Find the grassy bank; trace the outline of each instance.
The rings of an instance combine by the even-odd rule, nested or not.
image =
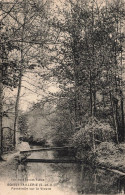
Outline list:
[[[108,122],[100,121],[95,118],[90,118],[87,124],[75,133],[72,137],[70,142],[73,146],[77,148],[76,157],[76,158],[83,159],[88,163],[101,167],[105,167],[111,169],[115,169],[124,173],[125,173],[125,144],[123,143],[118,144],[117,141],[117,136],[114,129],[113,128]]]
[[[97,155],[96,159],[97,165],[106,167],[111,169],[115,169],[124,173],[125,173],[125,144],[120,144],[115,146],[113,143],[108,143],[106,148],[105,147],[105,151],[103,147],[103,153],[101,149],[100,151],[100,147],[97,151]],[[110,144],[110,147],[107,147],[109,146]],[[109,150],[106,150],[107,149]]]

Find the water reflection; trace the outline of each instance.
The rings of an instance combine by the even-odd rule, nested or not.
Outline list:
[[[24,163],[17,163],[16,172],[16,176],[17,180],[20,179],[27,180],[28,178],[28,167],[26,162],[22,162]]]
[[[99,169],[94,169],[90,166],[85,164],[78,164],[68,163],[64,164],[60,163],[47,164],[43,163],[27,163],[29,164],[18,165],[18,168],[17,177],[22,177],[23,179],[30,178],[44,178],[46,183],[46,184],[50,185],[50,184],[54,187],[58,188],[61,192],[65,192],[69,191],[76,194],[124,194],[125,192],[125,177],[119,175],[105,170]],[[52,152],[44,152],[40,154],[39,151],[38,153],[32,154],[31,158],[56,158],[56,157],[60,158],[56,152],[56,154]],[[64,154],[62,158],[67,158]]]

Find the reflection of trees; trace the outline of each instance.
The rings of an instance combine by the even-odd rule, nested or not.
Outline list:
[[[73,191],[76,190],[76,179],[78,176],[77,165],[75,164],[63,164],[59,163],[61,164],[51,164],[51,166],[53,170],[53,172],[58,172],[58,181],[57,185],[60,186],[61,186],[62,190],[63,188],[65,189],[69,189]]]
[[[92,194],[98,194],[96,193],[103,194],[113,194],[120,193],[124,191],[125,193],[125,184],[124,186],[125,181],[125,177],[122,177],[111,172],[107,172],[106,170],[97,169],[93,169],[92,167],[86,165],[66,164],[52,164],[51,166],[54,172],[58,172],[59,178],[58,184],[56,185],[61,185],[61,187],[66,187],[72,189],[76,189],[78,193],[85,194],[83,193]]]
[[[27,170],[28,168],[27,163],[23,162],[25,163],[18,163],[17,165],[16,174],[16,178],[19,179],[23,179],[24,181],[28,179]]]
[[[58,150],[53,153],[54,158],[58,159],[56,158],[61,159],[64,158],[62,159],[67,158],[65,159],[69,158],[67,159],[71,158],[69,159],[74,159],[75,153],[74,149],[67,149],[67,148],[63,150],[60,151],[62,152],[58,151]]]
[[[99,194],[97,193],[106,194],[115,194],[122,191],[123,189],[124,184],[124,180],[125,178],[122,177],[122,179],[119,175],[113,174],[115,173],[104,171],[106,170],[96,169],[92,169],[91,167],[82,165],[80,173],[81,173],[81,179],[80,177],[77,181],[77,188],[78,192],[83,194],[86,193]]]
[[[120,176],[117,183],[118,189],[118,193],[122,193],[122,191],[125,195],[125,176],[121,176],[121,178]]]

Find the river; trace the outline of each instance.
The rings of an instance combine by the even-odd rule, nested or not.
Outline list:
[[[18,194],[19,195],[30,195],[34,194],[41,195],[70,195],[93,194],[125,194],[125,177],[115,173],[107,171],[103,169],[93,169],[91,166],[84,163],[83,164],[69,163],[35,163],[31,162],[25,163],[20,164],[15,161],[11,163],[7,167],[5,166],[3,170],[1,169],[0,185],[0,189],[4,190],[5,188],[6,192],[4,195],[14,195]],[[70,156],[65,154],[60,151],[59,152],[55,151],[44,151],[40,152],[35,152],[31,154],[28,158],[35,159],[74,159]],[[0,195],[3,195],[1,191],[0,192]]]
[[[19,179],[26,180],[29,182],[33,181],[37,181],[40,190],[41,189],[42,190],[42,194],[52,194],[52,192],[56,193],[58,195],[69,195],[90,194],[125,194],[125,177],[121,176],[118,174],[101,169],[94,169],[90,166],[86,164],[64,163],[26,163],[26,164],[18,166],[18,171],[17,178]],[[65,159],[70,157],[62,155],[61,156],[61,151],[58,153],[54,151],[46,151],[42,152],[38,152],[32,153],[33,154],[27,158],[34,158],[54,159],[60,159],[58,158]]]

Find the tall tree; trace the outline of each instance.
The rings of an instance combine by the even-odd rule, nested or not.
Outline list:
[[[47,25],[45,28],[45,23],[46,11],[49,1],[46,1],[46,3],[38,1],[34,3],[34,1],[25,0],[25,1],[16,2],[16,1],[12,3],[3,3],[2,10],[4,13],[8,13],[8,16],[4,19],[11,27],[13,29],[11,33],[10,31],[11,42],[14,42],[19,48],[21,59],[17,61],[19,65],[18,69],[19,73],[18,86],[17,95],[15,105],[15,111],[14,132],[14,137],[13,142],[15,148],[16,142],[16,135],[17,123],[19,108],[19,104],[22,85],[22,79],[27,69],[32,70],[37,66],[40,66],[42,62],[40,58],[43,55],[38,51],[40,51],[39,47],[44,45],[46,41],[47,31]],[[10,21],[14,22],[10,24],[9,23]],[[6,10],[11,10],[10,12],[8,11]]]
[[[114,128],[116,132],[116,139],[118,143],[118,135],[119,131],[118,126],[118,106],[115,99],[116,95],[120,97],[121,92],[118,89],[118,76],[121,80],[119,69],[118,58],[121,52],[120,40],[123,40],[123,36],[119,36],[118,31],[116,16],[119,15],[122,21],[124,20],[124,12],[123,5],[121,2],[118,9],[118,4],[111,4],[113,3],[105,4],[99,8],[98,4],[95,1],[78,4],[71,1],[71,8],[69,12],[64,11],[63,15],[65,19],[63,22],[59,19],[53,20],[52,25],[56,28],[60,29],[60,42],[61,48],[58,49],[58,56],[53,60],[57,62],[56,69],[54,66],[54,74],[58,79],[59,83],[63,86],[63,91],[67,88],[74,88],[76,100],[76,104],[74,109],[76,109],[76,121],[80,124],[84,117],[84,106],[82,106],[82,102],[86,99],[86,103],[88,104],[88,116],[92,116],[101,117],[102,113],[102,119],[105,115],[107,120],[111,123]],[[103,97],[103,100],[99,103],[97,95]],[[90,98],[88,103],[88,94]],[[108,106],[108,113],[106,110]],[[110,114],[112,117],[109,118]],[[123,115],[122,118],[123,121]]]

